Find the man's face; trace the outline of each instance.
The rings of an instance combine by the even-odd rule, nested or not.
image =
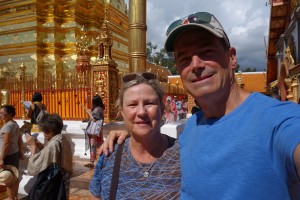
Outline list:
[[[200,98],[209,95],[219,95],[221,91],[228,91],[222,89],[230,87],[233,74],[230,62],[230,58],[235,59],[235,54],[232,58],[229,51],[226,51],[223,45],[222,40],[216,37],[207,31],[197,28],[192,28],[182,33],[175,42],[174,49],[174,53],[176,61],[176,67],[181,77],[185,89],[195,98]]]

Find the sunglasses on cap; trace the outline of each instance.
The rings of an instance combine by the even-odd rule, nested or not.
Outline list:
[[[209,13],[205,12],[198,12],[194,14],[193,14],[175,21],[168,27],[166,34],[167,35],[166,48],[167,51],[173,51],[172,47],[175,40],[179,33],[184,30],[188,27],[193,26],[197,26],[205,29],[212,33],[218,37],[224,39],[228,47],[230,47],[230,43],[228,38],[222,26],[215,16]]]
[[[152,73],[148,72],[144,72],[142,73],[132,73],[128,74],[123,77],[123,83],[126,83],[137,79],[138,78],[142,78],[146,80],[152,80],[156,79],[156,75]]]

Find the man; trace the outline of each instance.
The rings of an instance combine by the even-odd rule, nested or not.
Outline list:
[[[168,52],[174,52],[177,69],[181,77],[184,87],[197,101],[203,110],[191,117],[187,122],[179,140],[181,148],[182,182],[181,199],[289,199],[288,191],[291,180],[298,179],[300,172],[300,109],[299,105],[287,102],[280,102],[258,93],[249,93],[243,90],[237,85],[234,75],[234,69],[236,65],[236,57],[234,49],[230,47],[230,42],[220,23],[211,13],[199,12],[182,19],[178,20],[171,24],[167,31],[167,36],[165,48]]]
[[[290,102],[281,102],[258,93],[249,93],[241,89],[235,81],[234,70],[236,63],[235,49],[230,47],[230,42],[220,23],[211,13],[199,12],[174,22],[168,27],[165,48],[167,52],[174,52],[177,68],[183,83],[184,88],[196,99],[202,110],[189,118],[179,139],[182,175],[181,199],[256,199],[289,199],[290,195],[296,198],[294,191],[295,184],[299,182],[300,166],[300,106]]]

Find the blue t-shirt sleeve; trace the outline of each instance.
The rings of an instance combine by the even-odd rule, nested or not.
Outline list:
[[[102,172],[102,168],[104,163],[105,157],[105,155],[102,155],[99,159],[97,164],[95,168],[94,169],[94,175],[90,183],[89,189],[92,194],[96,197],[101,198],[101,194],[102,188],[101,189]]]
[[[272,135],[274,139],[273,142],[273,147],[274,155],[278,155],[279,161],[287,171],[295,176],[297,175],[293,157],[295,149],[300,143],[300,114],[299,105],[290,102],[282,103],[275,107],[272,113],[268,113],[267,117],[273,120],[269,120],[269,124],[276,124],[273,128],[273,133]]]

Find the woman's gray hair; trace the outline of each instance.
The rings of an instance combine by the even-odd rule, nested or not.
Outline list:
[[[63,122],[61,116],[57,114],[45,114],[41,120],[38,123],[39,128],[42,132],[47,133],[51,132],[55,135],[61,134],[61,132],[63,128]]]
[[[120,116],[120,112],[122,109],[124,94],[128,89],[134,86],[142,84],[146,84],[153,88],[156,92],[158,96],[160,105],[163,110],[164,108],[163,98],[164,96],[164,92],[158,80],[156,79],[146,79],[138,73],[137,72],[137,76],[133,80],[123,83],[123,84],[119,92],[118,99],[116,102],[115,107],[116,108],[118,112],[118,116]]]

